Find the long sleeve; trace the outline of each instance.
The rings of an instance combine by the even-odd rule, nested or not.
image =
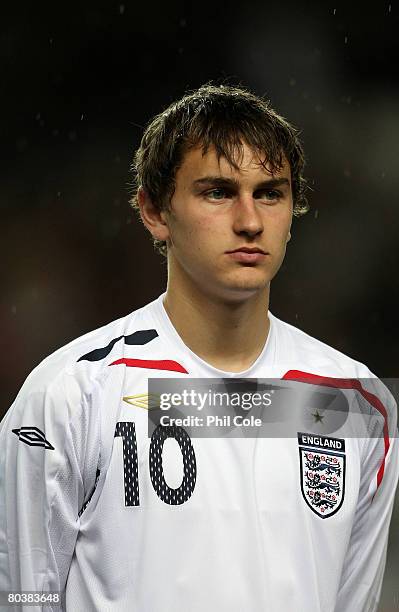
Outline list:
[[[361,466],[362,476],[360,486],[358,504],[341,579],[335,610],[339,612],[375,612],[378,608],[386,558],[389,529],[399,472],[399,446],[397,432],[397,408],[392,396],[385,392],[382,401],[374,402],[379,411],[378,419],[373,419],[374,425],[370,435],[363,445],[365,450]],[[381,396],[382,385],[376,381],[368,380],[371,387],[370,393],[377,397],[376,391]]]
[[[97,444],[98,424],[86,398],[80,391],[74,377],[63,372],[53,375],[40,366],[28,378],[13,404],[0,424],[0,591],[63,591],[65,586],[79,528],[79,511],[87,498],[95,479],[98,450]],[[10,610],[20,609],[32,611],[53,608],[40,606],[14,606]]]

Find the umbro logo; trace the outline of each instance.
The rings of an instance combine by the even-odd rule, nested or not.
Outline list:
[[[146,393],[142,394],[138,394],[130,396],[124,396],[122,400],[131,405],[148,410],[154,409],[155,408],[159,408],[160,402],[160,398],[159,394],[149,394]]]
[[[27,426],[17,429],[13,429],[12,432],[17,435],[20,441],[28,445],[33,446],[40,446],[50,450],[54,450],[54,448],[50,442],[46,439],[44,433],[38,428],[34,426]]]

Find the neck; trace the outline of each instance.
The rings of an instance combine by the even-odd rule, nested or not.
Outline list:
[[[269,293],[269,286],[257,293],[246,299],[231,301],[219,297],[206,294],[193,285],[183,288],[179,282],[176,288],[173,279],[169,278],[166,295],[164,299],[164,307],[173,325],[185,344],[197,355],[208,363],[222,370],[239,372],[249,368],[262,351],[268,335],[270,323],[268,317]]]

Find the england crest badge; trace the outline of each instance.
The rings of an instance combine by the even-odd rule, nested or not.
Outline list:
[[[300,473],[302,494],[306,502],[313,512],[323,519],[335,514],[341,507],[344,499],[345,489],[345,440],[314,434],[298,433],[298,440],[300,459]]]

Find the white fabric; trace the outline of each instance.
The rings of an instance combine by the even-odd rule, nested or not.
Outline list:
[[[282,378],[288,371],[297,370],[325,377],[358,379],[375,378],[366,367],[269,314],[270,332],[263,351],[252,366],[242,373],[223,372],[206,363],[186,347],[171,323],[162,304],[164,294],[146,306],[76,340],[47,357],[30,375],[0,425],[0,590],[66,590],[63,610],[153,612],[363,612],[376,611],[381,586],[389,525],[398,473],[398,443],[396,433],[396,409],[389,393],[381,399],[388,412],[389,444],[382,481],[377,489],[377,475],[386,450],[380,437],[346,438],[345,498],[338,512],[323,519],[310,509],[301,492],[298,444],[297,438],[194,438],[190,441],[195,454],[196,479],[194,488],[185,503],[169,504],[158,496],[150,475],[149,440],[147,433],[147,410],[122,399],[148,392],[148,378],[160,378]],[[125,506],[123,437],[114,433],[119,422],[125,435],[129,424],[134,423],[137,445],[137,470],[139,505]],[[163,449],[163,466],[166,482],[175,490],[182,478],[182,454],[176,441],[168,438]],[[183,366],[187,373],[112,363],[120,359],[171,360]],[[11,430],[34,426],[43,432],[53,449],[29,445]],[[122,338],[141,330],[156,330],[158,335],[145,344],[129,344]],[[93,361],[78,359],[120,337],[106,356]],[[131,504],[135,493],[129,479],[127,494]],[[13,607],[32,612],[53,607]]]

